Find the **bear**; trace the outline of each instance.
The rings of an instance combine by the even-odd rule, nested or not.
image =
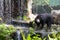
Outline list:
[[[47,13],[42,13],[44,14],[38,14],[34,21],[36,22],[34,23],[38,26],[36,27],[40,27],[42,29],[43,28],[45,24],[47,24],[47,28],[50,29],[52,24],[53,24],[54,20],[53,22],[53,16],[52,15]],[[40,25],[41,23],[41,27]]]

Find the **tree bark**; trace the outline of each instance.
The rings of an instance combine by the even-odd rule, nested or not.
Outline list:
[[[3,14],[4,10],[3,4],[4,0],[0,0],[0,18],[4,19],[2,18],[4,18]],[[3,20],[2,21],[3,23]]]
[[[4,3],[4,22],[9,23],[11,23],[11,0],[5,0]]]
[[[27,14],[29,17],[29,14],[32,14],[32,0],[27,0],[27,12],[28,10]]]
[[[31,22],[32,21],[36,18],[37,15],[32,14],[32,5],[33,1],[31,0],[27,0],[27,15]]]

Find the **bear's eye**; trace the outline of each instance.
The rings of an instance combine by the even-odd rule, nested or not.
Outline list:
[[[35,21],[40,22],[40,20],[38,19]]]

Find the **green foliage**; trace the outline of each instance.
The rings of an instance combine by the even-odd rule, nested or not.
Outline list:
[[[0,24],[0,40],[6,40],[9,36],[11,33],[15,31],[15,28],[11,25],[7,27],[6,28],[5,24]],[[9,38],[8,40],[10,40]]]
[[[27,16],[24,15],[23,18],[23,20],[27,20]]]
[[[42,38],[37,36],[41,36],[37,34],[34,35],[36,36],[33,36],[32,40],[42,40]]]
[[[60,40],[60,32],[58,32],[56,38],[57,36],[58,40]]]
[[[60,40],[60,33],[59,31],[56,35],[56,33],[48,34],[48,39],[51,40]]]
[[[1,21],[3,19],[1,18],[0,18]]]
[[[25,40],[31,40],[31,36],[30,38],[31,34],[28,34],[27,39]]]
[[[30,27],[29,30],[30,34],[34,34],[34,29]]]
[[[37,24],[36,26],[35,21],[33,21],[29,23],[29,26],[33,28],[35,31],[37,28]]]
[[[33,38],[31,38],[31,34],[28,34],[27,39],[23,33],[22,34],[23,40],[42,40],[42,38],[40,38],[36,35],[37,36],[33,36]]]
[[[27,16],[25,14],[23,17],[23,20],[27,21],[28,20],[29,20]]]
[[[23,32],[20,33],[22,34],[23,40],[46,40],[47,39],[47,36],[43,38],[41,36],[42,36],[41,34],[36,34],[32,28],[30,28],[30,31],[29,31],[30,33],[27,35],[27,37],[25,37],[25,34]],[[48,35],[48,40],[60,40],[60,32],[57,33],[47,34]],[[32,36],[33,34],[34,36]],[[32,36],[32,37],[31,36]]]
[[[23,38],[23,40],[43,40],[39,37],[37,37],[41,35],[36,34],[35,34],[36,35],[32,37],[34,38],[30,37],[34,34],[34,31],[31,27],[29,30],[31,30],[28,32],[30,32],[27,36],[27,38],[21,29],[20,31]]]
[[[49,0],[33,0],[33,4],[36,5],[47,5],[47,2],[49,5]],[[46,1],[46,2],[45,3],[45,1]]]
[[[11,26],[5,26],[5,24],[0,24],[0,40],[14,40],[12,39],[11,38],[9,35],[14,32],[17,30],[13,27],[15,26],[9,25]],[[23,38],[23,40],[46,40],[47,38],[47,37],[42,38],[41,35],[42,34],[37,34],[35,33],[33,28],[29,28],[29,32],[26,36],[23,31],[24,30],[20,30],[20,32]],[[56,33],[48,34],[48,39],[49,40],[60,40],[60,32]],[[34,36],[32,38],[31,36],[34,34]]]
[[[33,0],[33,5],[46,5],[55,6],[60,5],[60,0]]]
[[[52,39],[48,34],[48,39],[51,40],[57,40],[57,39],[54,34],[54,36],[52,35],[50,35],[54,37]]]

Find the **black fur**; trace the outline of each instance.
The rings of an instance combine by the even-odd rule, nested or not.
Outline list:
[[[42,27],[39,28],[42,28],[43,28],[44,25],[47,24],[47,27],[50,28],[52,23],[53,23],[53,16],[51,14],[46,13],[42,14],[39,14],[35,19],[35,23],[36,23],[38,27],[39,27],[41,23]],[[38,22],[37,20],[38,18]]]

